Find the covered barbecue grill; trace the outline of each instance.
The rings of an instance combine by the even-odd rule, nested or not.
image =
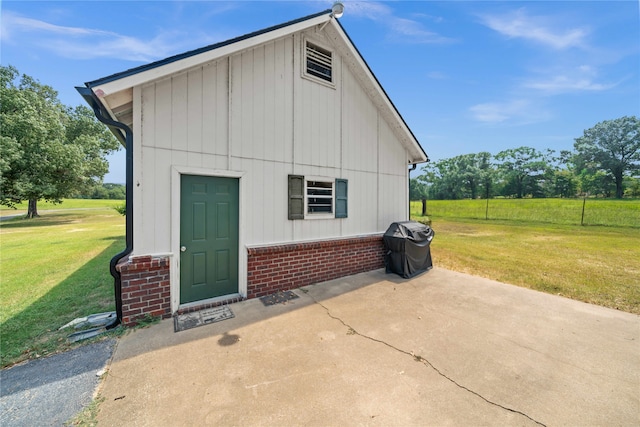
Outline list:
[[[393,222],[384,234],[383,239],[386,248],[385,263],[387,273],[393,272],[405,278],[411,278],[432,268],[432,260],[430,252],[430,243],[434,236],[434,232],[428,225],[413,221]]]

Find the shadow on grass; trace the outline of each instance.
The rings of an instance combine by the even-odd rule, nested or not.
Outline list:
[[[39,217],[31,219],[27,219],[22,215],[15,218],[3,219],[0,225],[3,229],[22,228],[53,226],[71,224],[69,223],[77,222],[77,216],[76,216],[69,212],[58,212],[54,213],[41,214]]]
[[[59,327],[78,317],[83,317],[91,314],[115,310],[115,301],[113,279],[109,272],[109,260],[125,246],[124,237],[118,237],[104,250],[54,287],[48,292],[19,313],[8,319],[0,326],[1,356],[1,366],[4,367],[25,360],[62,352],[82,344],[69,344],[66,337],[73,329],[58,331]]]

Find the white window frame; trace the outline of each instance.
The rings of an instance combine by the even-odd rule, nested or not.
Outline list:
[[[334,219],[336,206],[335,205],[335,178],[322,177],[312,176],[304,176],[304,219]],[[309,213],[309,199],[308,188],[309,182],[320,182],[332,185],[331,186],[331,212],[315,213]]]
[[[302,77],[304,78],[331,88],[335,89],[336,74],[335,59],[335,51],[318,42],[314,40],[309,39],[306,37],[302,39],[302,59],[301,63],[302,69]],[[326,80],[316,76],[307,72],[307,44],[310,43],[318,47],[331,53],[331,81]]]

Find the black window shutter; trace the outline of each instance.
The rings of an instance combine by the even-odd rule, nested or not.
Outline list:
[[[304,219],[304,176],[292,175],[288,175],[288,219],[291,220]]]
[[[336,179],[335,184],[335,198],[336,202],[335,217],[338,218],[348,218],[348,180],[344,179]]]

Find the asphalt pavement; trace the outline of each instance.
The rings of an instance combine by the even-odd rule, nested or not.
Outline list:
[[[31,361],[0,371],[0,425],[4,427],[25,426],[62,426],[92,402],[94,393],[100,382],[100,374],[106,367],[114,351],[116,340],[110,339],[77,348],[73,350],[46,358]]]

